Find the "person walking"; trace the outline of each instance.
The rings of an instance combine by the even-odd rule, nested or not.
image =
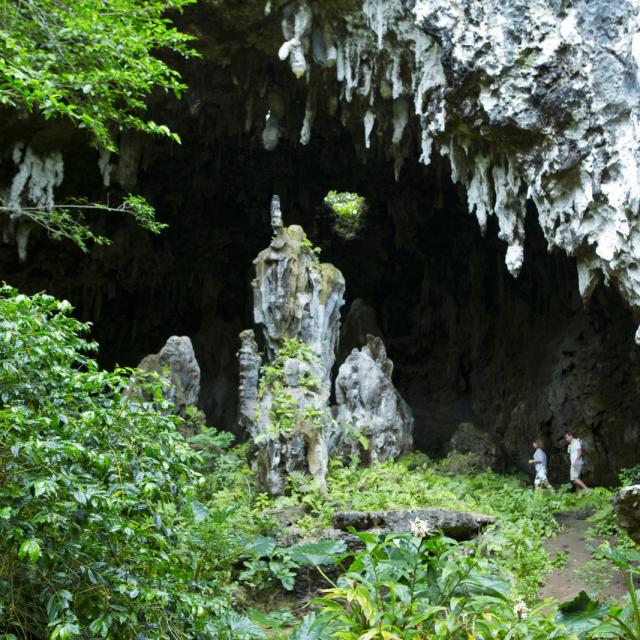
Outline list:
[[[577,491],[588,488],[586,484],[580,479],[580,477],[584,464],[582,444],[572,431],[565,432],[565,440],[569,443],[568,450],[570,461],[570,479],[575,485]]]
[[[536,438],[533,442],[533,446],[535,450],[533,457],[533,459],[529,460],[529,464],[534,464],[536,473],[534,481],[534,486],[536,490],[542,487],[553,488],[548,481],[547,472],[547,456],[543,449],[543,444],[541,438]]]

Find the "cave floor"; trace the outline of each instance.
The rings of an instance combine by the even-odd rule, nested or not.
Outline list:
[[[626,593],[626,590],[622,574],[610,562],[603,560],[594,560],[591,551],[604,541],[600,538],[596,539],[589,537],[588,531],[592,524],[587,519],[589,513],[582,512],[565,512],[556,515],[558,522],[564,526],[562,532],[555,536],[546,540],[545,547],[551,558],[561,555],[567,555],[566,564],[561,568],[552,571],[547,577],[547,581],[540,592],[541,600],[552,597],[561,602],[571,600],[583,590],[603,599],[613,598],[619,601]]]

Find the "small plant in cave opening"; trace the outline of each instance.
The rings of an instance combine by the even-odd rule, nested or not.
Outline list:
[[[301,241],[301,246],[308,249],[313,252],[317,256],[319,256],[321,252],[321,247],[315,247],[309,238],[304,234]]]
[[[349,240],[354,239],[362,228],[366,211],[366,201],[364,197],[356,193],[348,192],[339,192],[332,190],[325,196],[324,201],[329,208],[334,219],[334,230],[343,238]]]

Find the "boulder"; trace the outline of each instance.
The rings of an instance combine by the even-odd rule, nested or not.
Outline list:
[[[387,356],[382,338],[367,335],[367,345],[359,351],[355,348],[340,367],[336,380],[337,421],[340,441],[338,447],[345,453],[357,453],[370,464],[395,458],[411,448],[414,419],[410,408],[395,388],[391,379],[394,364]]]
[[[473,454],[474,458],[475,466],[480,469],[490,468],[496,471],[504,471],[504,460],[502,451],[498,442],[491,434],[481,430],[471,423],[465,422],[459,424],[458,428],[450,440],[449,447],[450,452],[454,451],[464,454]]]
[[[640,544],[640,485],[631,485],[622,489],[612,497],[612,501],[620,526],[626,531],[630,537],[636,544]]]

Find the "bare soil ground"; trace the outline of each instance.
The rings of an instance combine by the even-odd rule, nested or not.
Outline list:
[[[561,569],[554,570],[548,575],[547,580],[540,593],[541,598],[553,597],[562,602],[574,598],[582,590],[603,599],[612,598],[619,600],[626,592],[622,576],[619,570],[609,563],[601,561],[594,563],[588,547],[595,547],[603,541],[588,539],[586,535],[591,523],[586,519],[589,514],[584,512],[568,512],[556,515],[558,522],[564,526],[564,530],[554,537],[547,540],[544,546],[552,559],[558,554],[568,554],[566,565]]]

